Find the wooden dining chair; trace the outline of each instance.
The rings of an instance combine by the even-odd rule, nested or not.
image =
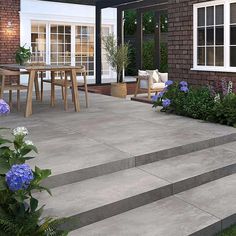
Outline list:
[[[20,84],[20,71],[14,71],[3,69],[0,68],[0,99],[3,99],[4,91],[9,91],[9,104],[11,109],[12,107],[12,91],[17,91],[17,109],[19,112],[20,108],[20,91],[23,90],[27,90],[28,87],[24,85]],[[6,83],[6,78],[8,78],[8,83]],[[13,76],[15,81],[16,78],[16,82],[13,82]]]
[[[67,110],[68,108],[68,88],[72,88],[72,84],[71,77],[70,73],[66,72],[60,72],[60,79],[54,79],[54,86],[60,86],[62,90],[62,97],[64,101],[64,109]],[[78,86],[82,87],[83,85],[85,93],[86,106],[88,109],[89,104],[88,99],[88,93],[87,80],[86,71],[84,67],[82,70],[78,70],[77,73],[82,73],[83,77],[83,83],[78,83]]]
[[[43,84],[44,76],[45,72],[41,71],[42,72],[38,72],[36,77],[34,81],[35,88],[36,100],[41,100],[42,102],[43,98]],[[27,66],[31,67],[34,66],[45,66],[46,64],[46,63],[42,61],[43,62],[38,61],[37,62],[33,62],[27,63]],[[27,71],[25,71],[20,73],[23,74],[21,75],[25,74],[29,75],[29,72]],[[40,94],[39,83],[39,78],[41,81],[41,92]]]

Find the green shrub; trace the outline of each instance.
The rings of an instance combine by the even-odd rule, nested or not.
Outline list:
[[[39,207],[38,201],[34,195],[34,191],[46,191],[51,194],[49,190],[41,185],[41,182],[47,178],[51,173],[49,169],[42,170],[37,167],[32,171],[30,167],[26,162],[34,157],[32,157],[33,152],[37,152],[37,150],[33,143],[25,138],[28,133],[27,129],[23,127],[18,127],[12,131],[14,138],[10,140],[5,139],[0,134],[0,235],[3,236],[53,236],[66,236],[67,233],[60,229],[61,224],[65,224],[65,219],[53,219],[49,217],[42,217],[43,207]]]
[[[236,129],[236,95],[232,93],[227,95],[221,100],[217,102],[216,101],[211,114],[209,117],[209,120],[223,124],[229,125],[230,126],[234,126]]]
[[[168,112],[189,117],[223,124],[236,127],[236,95],[230,92],[222,97],[218,94],[215,96],[210,89],[206,87],[194,88],[189,88],[186,82],[174,83],[169,80],[167,85],[163,92],[158,94],[159,95],[154,96],[154,107],[163,106],[161,111]]]

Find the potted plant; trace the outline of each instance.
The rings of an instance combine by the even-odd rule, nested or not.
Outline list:
[[[29,61],[31,57],[31,53],[30,49],[26,48],[25,45],[24,46],[20,46],[16,52],[16,58],[15,56],[16,62],[17,64],[22,65],[23,65]]]
[[[130,44],[126,43],[122,45],[117,45],[117,42],[114,35],[112,34],[111,34],[103,38],[104,46],[104,48],[106,52],[106,56],[107,60],[110,65],[117,73],[117,83],[112,83],[111,86],[111,95],[115,97],[125,98],[127,95],[127,87],[126,83],[123,82],[123,76],[122,74],[124,69],[126,69],[129,64],[130,60],[129,59],[129,45]]]

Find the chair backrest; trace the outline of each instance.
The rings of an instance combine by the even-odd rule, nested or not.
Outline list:
[[[5,69],[0,68],[0,75],[3,76],[19,76],[20,75],[20,71],[13,71]]]

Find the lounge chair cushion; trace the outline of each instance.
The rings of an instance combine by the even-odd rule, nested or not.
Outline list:
[[[166,83],[168,80],[168,73],[159,73],[161,72],[158,73],[160,78],[161,82]]]
[[[164,89],[165,87],[165,83],[161,82],[159,83],[153,83],[151,87],[153,89]]]
[[[153,83],[157,83],[161,82],[161,81],[160,77],[158,73],[159,73],[158,70],[147,70],[147,72],[152,80]]]

